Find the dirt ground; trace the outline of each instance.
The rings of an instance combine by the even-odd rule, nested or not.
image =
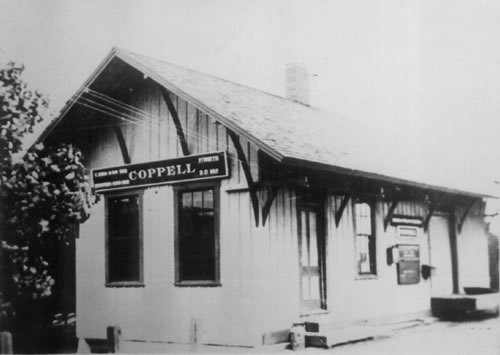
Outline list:
[[[328,349],[308,348],[298,351],[287,350],[283,345],[270,346],[250,349],[230,347],[212,346],[199,346],[195,347],[183,344],[149,344],[131,342],[123,346],[122,352],[135,354],[142,353],[150,353],[161,354],[170,353],[179,354],[200,353],[255,354],[296,355],[325,355],[329,354],[340,355],[361,355],[365,354],[374,355],[449,355],[500,355],[500,317],[455,322],[439,321],[400,330],[386,337],[333,347]],[[87,353],[90,349],[86,350],[82,348],[80,352]]]
[[[389,355],[393,354],[416,355],[445,355],[449,354],[458,355],[500,355],[500,318],[490,318],[479,320],[472,320],[461,322],[438,322],[428,325],[403,330],[392,336],[387,338],[362,342],[340,346],[328,349],[319,349],[307,348],[299,353],[316,354],[332,352],[336,355],[357,355],[362,354]]]

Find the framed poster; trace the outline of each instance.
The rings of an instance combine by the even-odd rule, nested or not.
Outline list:
[[[409,245],[398,245],[399,255],[399,261],[397,266],[398,280],[398,284],[402,285],[417,284],[420,282],[420,256],[419,245],[411,244],[413,245],[407,244]]]

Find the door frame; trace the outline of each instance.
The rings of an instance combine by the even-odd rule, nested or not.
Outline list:
[[[448,275],[451,288],[450,292],[443,294],[439,293],[435,294],[436,289],[435,285],[443,281],[435,276],[430,278],[431,294],[433,297],[451,294],[458,294],[458,271],[457,262],[458,258],[457,251],[457,239],[455,223],[453,212],[441,211],[436,211],[431,217],[427,232],[429,247],[429,256],[430,264],[435,267],[439,266],[435,259],[436,255],[434,250],[432,249],[436,247],[437,235],[432,227],[433,218],[441,218],[446,232],[438,238],[446,238],[440,246],[446,246],[449,256],[449,270],[450,274]],[[438,268],[436,270],[436,275],[439,275],[444,272]]]
[[[299,293],[300,313],[303,315],[327,310],[327,279],[326,275],[327,263],[327,245],[326,230],[325,207],[325,198],[322,196],[308,194],[307,197],[297,198],[297,205],[298,244],[299,288]],[[304,211],[313,211],[316,215],[316,231],[318,251],[319,283],[320,290],[319,291],[320,296],[319,303],[319,307],[316,309],[310,309],[305,307],[302,292],[302,288],[303,276],[301,260],[302,254],[302,242],[303,238],[302,233],[302,222],[301,213]]]

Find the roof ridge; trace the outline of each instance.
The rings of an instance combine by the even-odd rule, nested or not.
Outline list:
[[[272,157],[281,162],[358,176],[363,176],[397,183],[477,196],[497,196],[492,191],[492,186],[479,185],[476,180],[472,181],[461,172],[448,179],[442,172],[442,167],[437,168],[430,156],[420,149],[416,149],[414,154],[408,155],[412,147],[406,144],[399,147],[403,141],[379,127],[374,120],[361,120],[316,107],[299,104],[283,97],[208,74],[116,47],[110,52],[76,94],[96,81],[109,67],[115,58],[122,60],[131,67],[153,78],[160,84],[171,89],[176,95],[191,99],[193,104],[250,141]],[[68,101],[59,116],[42,134],[41,139],[45,139],[59,121],[65,117],[74,105],[74,101]],[[422,165],[423,159],[430,164]]]
[[[339,120],[345,122],[345,124],[350,124],[361,125],[372,124],[374,123],[360,118],[351,117],[335,111],[331,111],[317,106],[308,105],[288,99],[285,97],[262,90],[211,74],[194,69],[185,67],[162,59],[156,58],[115,46],[111,51],[121,53],[125,55],[130,55],[145,59],[150,60],[185,70],[189,72],[204,76],[249,90],[253,92],[270,96],[288,104],[290,104],[303,109],[308,109],[315,112],[329,115],[333,119]]]
[[[162,59],[156,58],[125,49],[117,47],[113,47],[113,50],[126,54],[129,54],[151,60],[159,62],[182,69],[188,71],[210,77],[214,79],[222,81],[250,90],[271,96],[284,101],[288,103],[296,105],[313,110],[327,113],[334,114],[343,118],[347,118],[345,116],[335,112],[328,111],[322,108],[305,104],[295,101],[289,99],[283,96],[265,91],[265,90],[260,89],[246,85],[224,78],[208,73],[198,70],[186,67],[166,61]]]

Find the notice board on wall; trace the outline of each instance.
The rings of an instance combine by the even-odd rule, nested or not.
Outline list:
[[[419,245],[409,245],[398,245],[399,255],[399,260],[397,269],[398,275],[398,284],[403,285],[416,284],[420,282],[420,256]]]

